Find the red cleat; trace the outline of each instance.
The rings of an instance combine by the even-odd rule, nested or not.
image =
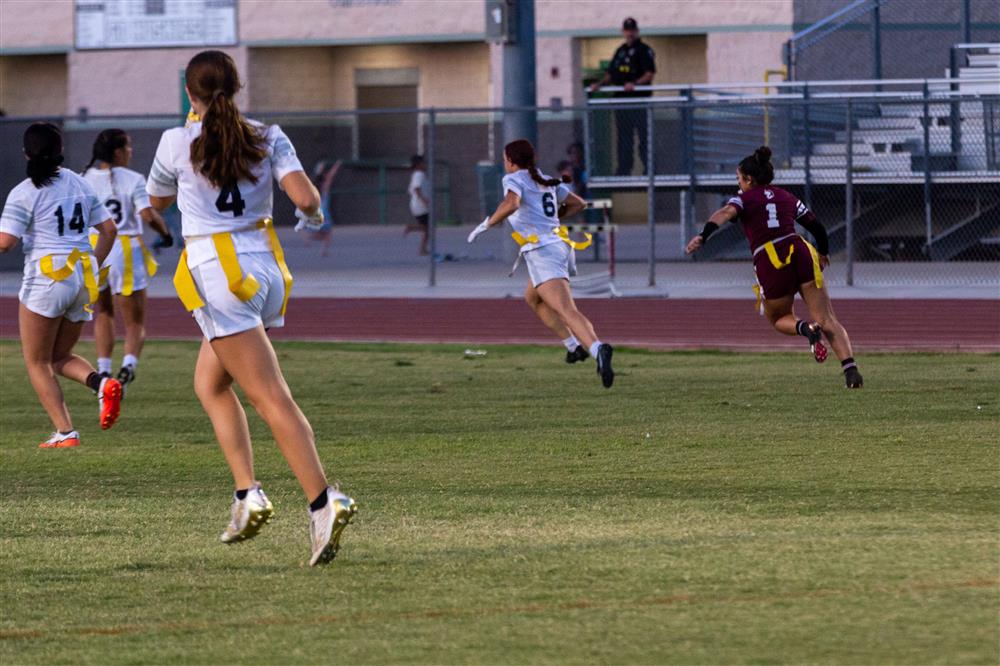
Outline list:
[[[98,392],[100,419],[101,428],[105,430],[110,429],[116,422],[120,414],[120,410],[122,394],[122,387],[120,382],[113,378],[107,377],[102,380]]]
[[[66,434],[56,432],[47,440],[39,444],[39,448],[69,448],[79,446],[80,442],[78,431],[73,431]]]
[[[828,355],[828,351],[822,341],[818,341],[810,346],[815,359],[819,363],[823,363],[826,359]]]
[[[815,360],[819,363],[823,363],[826,359],[828,355],[828,351],[822,341],[822,329],[817,323],[810,323],[807,327],[808,334],[807,338],[810,344],[810,349],[814,356]]]

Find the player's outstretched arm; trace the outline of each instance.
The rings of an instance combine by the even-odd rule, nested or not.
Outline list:
[[[483,233],[491,227],[500,224],[516,211],[517,211],[520,205],[520,196],[511,191],[507,191],[505,198],[501,202],[493,214],[488,217],[478,226],[471,232],[467,240],[471,244],[477,236]]]
[[[738,214],[738,210],[733,206],[728,204],[712,214],[701,233],[693,237],[686,246],[686,254],[692,254],[703,246],[710,235],[716,231],[721,226],[735,218]]]

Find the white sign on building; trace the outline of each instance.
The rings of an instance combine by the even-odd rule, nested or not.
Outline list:
[[[75,0],[75,45],[77,49],[116,49],[189,46],[229,46],[238,44],[237,21],[237,0]]]

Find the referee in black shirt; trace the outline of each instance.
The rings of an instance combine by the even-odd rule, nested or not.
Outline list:
[[[628,18],[623,21],[622,32],[625,42],[616,51],[601,81],[593,84],[590,89],[593,93],[608,83],[624,87],[624,91],[614,93],[614,97],[651,97],[651,91],[636,91],[634,87],[651,84],[656,71],[654,50],[640,40],[638,25],[634,18]],[[639,139],[639,150],[645,173],[648,162],[647,127],[647,113],[645,108],[615,110],[617,141],[617,152],[618,164],[615,174],[621,176],[631,175],[633,164],[633,135],[638,132]]]

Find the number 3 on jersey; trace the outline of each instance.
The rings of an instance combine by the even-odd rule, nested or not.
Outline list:
[[[238,217],[243,214],[245,207],[245,202],[242,197],[237,184],[233,183],[222,188],[218,197],[215,203],[216,207],[219,212],[232,212],[234,217]]]
[[[768,203],[765,207],[768,214],[768,218],[767,225],[768,228],[775,228],[779,227],[779,221],[777,215],[777,208],[776,204],[772,203]]]
[[[547,192],[542,195],[542,202],[544,214],[548,217],[555,217],[557,210],[555,204],[555,198],[553,194],[549,192]]]

